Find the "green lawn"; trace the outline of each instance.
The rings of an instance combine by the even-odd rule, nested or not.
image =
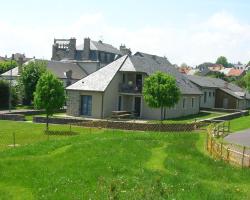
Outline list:
[[[186,116],[173,119],[163,120],[163,123],[190,123],[200,120],[213,118],[219,116],[225,115],[227,113],[213,112],[200,112],[200,113],[192,115],[190,115]],[[148,122],[152,122],[161,123],[160,120],[154,121],[156,120],[153,120]]]
[[[231,132],[241,131],[242,130],[246,129],[250,129],[250,115],[248,116],[246,116],[232,120],[231,120],[230,124],[231,122]]]
[[[51,200],[72,199],[186,199],[250,199],[250,189],[249,185],[250,173],[248,169],[241,169],[233,167],[221,161],[215,161],[208,156],[204,150],[205,134],[201,133],[181,133],[169,134],[165,133],[129,132],[97,129],[93,130],[76,127],[71,128],[81,134],[74,136],[54,136],[47,139],[42,134],[45,125],[21,122],[0,121],[0,138],[11,137],[12,132],[16,131],[18,135],[17,141],[21,146],[14,149],[7,146],[10,142],[4,142],[0,151],[0,199],[22,199],[26,200],[35,199],[47,199]],[[51,130],[68,130],[69,126],[53,125]]]

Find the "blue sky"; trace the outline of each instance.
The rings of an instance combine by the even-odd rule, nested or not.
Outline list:
[[[239,61],[246,62],[250,59],[250,17],[250,3],[246,0],[168,0],[158,0],[152,1],[142,0],[112,1],[114,0],[99,1],[95,0],[89,1],[78,0],[30,1],[26,0],[18,1],[1,1],[0,24],[0,55],[10,54],[14,52],[24,53],[28,56],[33,56],[50,59],[51,55],[51,47],[54,37],[58,38],[76,37],[79,44],[85,36],[95,40],[102,38],[105,42],[110,43],[117,47],[122,43],[126,44],[134,52],[139,51],[143,51],[168,57],[171,62],[180,64],[184,62],[192,65],[196,65],[204,61],[214,61],[218,56],[223,55],[227,56],[230,62],[235,62]]]

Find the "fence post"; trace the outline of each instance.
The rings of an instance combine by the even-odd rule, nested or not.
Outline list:
[[[220,145],[221,143],[220,149],[220,153],[221,161],[223,158],[223,151],[222,153],[223,149],[223,145],[221,141]]]
[[[16,145],[16,141],[15,132],[13,132],[13,145],[14,149]]]
[[[71,122],[70,124],[70,128],[69,126],[70,130],[70,134],[72,131]]]
[[[227,148],[227,160],[229,163],[229,148]]]
[[[243,149],[242,162],[241,163],[243,169],[244,163],[244,159],[246,147],[244,145]]]

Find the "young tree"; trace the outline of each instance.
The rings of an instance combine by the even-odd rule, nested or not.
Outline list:
[[[229,67],[229,64],[226,57],[222,56],[221,56],[217,59],[216,64],[220,64],[224,66],[225,67]]]
[[[48,124],[49,126],[48,120],[49,116],[53,115],[55,111],[63,107],[65,100],[65,94],[64,90],[63,83],[52,74],[49,72],[45,72],[40,78],[37,84],[35,93],[34,94],[34,103],[36,108],[39,109],[45,109],[47,122],[46,125],[46,129],[48,132]]]
[[[161,110],[161,120],[163,120],[163,109],[172,107],[179,101],[180,95],[181,94],[176,82],[175,78],[170,75],[167,74],[162,72],[156,72],[156,73],[146,78],[144,82],[143,91],[143,95],[145,100],[149,107],[156,108],[160,108]]]
[[[36,88],[37,83],[42,74],[46,71],[47,63],[44,61],[33,61],[35,62],[30,62],[30,63],[23,67],[19,80],[19,83],[22,87],[23,88],[24,104],[30,105],[34,97],[34,92]]]

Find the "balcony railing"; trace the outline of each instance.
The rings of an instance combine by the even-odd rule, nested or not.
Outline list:
[[[126,93],[141,93],[142,91],[142,86],[140,85],[122,84],[120,84],[119,87],[119,92]]]

